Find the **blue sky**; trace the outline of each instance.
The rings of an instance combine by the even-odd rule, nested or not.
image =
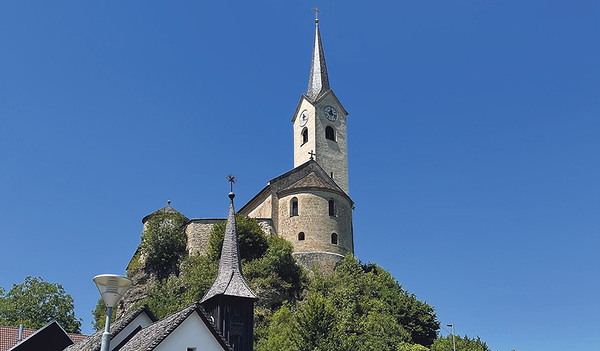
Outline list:
[[[481,336],[495,351],[595,350],[600,344],[599,300],[600,246],[600,119],[600,4],[596,1],[549,1],[433,0],[429,1],[319,1],[321,30],[332,88],[347,110],[350,194],[356,204],[354,215],[355,254],[364,262],[373,261],[389,270],[406,289],[434,306],[443,325],[455,323],[457,335]],[[229,186],[224,177],[231,172],[238,178],[236,202],[238,209],[272,178],[293,168],[291,118],[302,93],[306,92],[314,33],[314,1],[261,0],[218,2],[178,1],[79,2],[7,1],[0,3],[0,228],[0,286],[7,288],[30,275],[61,283],[73,297],[85,332],[91,332],[91,312],[99,296],[91,277],[103,273],[122,273],[140,241],[141,218],[171,201],[174,207],[189,217],[226,217]]]

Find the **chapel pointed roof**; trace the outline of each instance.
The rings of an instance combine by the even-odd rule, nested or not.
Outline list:
[[[329,80],[327,70],[323,48],[320,34],[318,17],[315,20],[315,38],[313,52],[310,75],[307,93],[308,98],[314,102],[321,95],[330,90]]]
[[[244,298],[257,299],[256,295],[250,289],[242,275],[241,262],[235,216],[235,213],[233,200],[235,196],[233,192],[229,193],[230,205],[221,254],[217,277],[210,288],[201,301],[201,304],[212,298],[218,295],[231,296]]]

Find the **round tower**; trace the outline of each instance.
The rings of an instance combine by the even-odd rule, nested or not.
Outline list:
[[[340,191],[325,187],[312,187],[294,188],[279,194],[278,208],[279,226],[277,233],[294,245],[294,256],[300,265],[308,267],[318,264],[328,271],[332,271],[336,264],[348,253],[353,251],[352,202],[348,196]]]

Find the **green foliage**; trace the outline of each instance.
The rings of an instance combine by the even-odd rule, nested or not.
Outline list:
[[[415,296],[407,293],[386,271],[374,264],[364,265],[348,254],[332,275],[326,276],[315,270],[305,291],[307,299],[298,303],[296,312],[285,304],[274,314],[272,320],[257,336],[257,351],[269,351],[278,349],[295,350],[366,350],[427,350],[426,346],[432,344],[440,325],[431,306],[417,300]],[[419,343],[422,346],[411,346]]]
[[[456,346],[456,350],[467,351],[492,351],[485,342],[481,340],[479,336],[475,338],[470,338],[466,335],[463,337],[457,335],[455,338]],[[454,351],[453,339],[452,335],[448,335],[441,338],[436,339],[431,347],[431,351]]]
[[[201,299],[212,284],[217,274],[218,266],[218,262],[210,260],[207,256],[192,256],[187,258],[182,265],[182,278],[185,289],[186,289],[187,299],[190,303],[194,301],[200,301]]]
[[[389,273],[375,264],[363,264],[351,255],[347,255],[330,276],[315,268],[309,275],[295,263],[292,255],[293,245],[280,237],[265,235],[256,221],[245,217],[236,216],[243,270],[246,281],[259,298],[255,310],[255,350],[260,351],[288,350],[292,351],[317,350],[323,351],[368,350],[395,351],[426,351],[436,338],[439,325],[433,308],[406,291],[401,286]],[[149,295],[140,304],[147,303],[159,318],[179,310],[193,301],[199,301],[211,285],[216,275],[226,224],[222,222],[213,226],[207,255],[192,256],[178,259],[176,268],[168,271],[177,273],[158,279],[149,289]]]
[[[428,351],[430,350],[426,347],[418,344],[402,343],[401,343],[396,350],[397,351]]]
[[[319,293],[311,293],[301,307],[295,318],[296,322],[293,329],[295,337],[294,339],[296,348],[301,351],[324,350],[336,350],[336,340],[340,335],[335,332],[336,320],[335,310],[333,304]]]
[[[157,274],[159,279],[163,279],[172,274],[178,275],[179,266],[180,262],[186,257],[187,253],[186,249],[187,239],[183,225],[189,220],[180,213],[171,213],[159,210],[151,214],[148,220],[146,229],[142,234],[142,238],[140,246],[142,253],[145,258],[146,266],[149,270]]]
[[[282,350],[293,351],[297,351],[295,340],[294,342],[295,331],[294,333],[295,316],[291,311],[288,303],[284,303],[273,315],[268,325],[268,328],[260,328],[256,330],[255,334],[258,340],[256,349],[266,351],[278,351]]]
[[[268,246],[266,235],[264,234],[257,221],[248,217],[240,215],[236,215],[236,225],[240,247],[241,260],[249,261],[257,259],[263,256]],[[209,242],[208,257],[214,260],[220,259],[226,225],[226,221],[220,221],[211,228]]]
[[[126,269],[127,275],[128,277],[132,277],[135,272],[142,268],[143,268],[143,261],[141,257],[141,250],[138,248],[129,263]]]
[[[292,255],[293,247],[289,242],[282,238],[277,236],[269,236],[266,241],[267,243],[267,249],[261,257],[255,260],[247,262],[243,265],[243,273],[250,286],[259,297],[258,306],[271,310],[275,310],[281,306],[284,301],[298,298],[305,284],[305,278],[302,268],[296,264]]]
[[[102,299],[103,298],[98,298],[97,304],[95,308],[92,312],[93,318],[94,316],[94,321],[92,322],[93,328],[96,331],[104,328],[106,321],[106,306]],[[117,314],[115,308],[111,318],[111,324],[115,319]]]
[[[28,276],[22,284],[13,284],[12,288],[6,293],[4,289],[0,289],[0,325],[17,327],[21,323],[27,328],[37,329],[42,327],[53,320],[57,321],[67,332],[80,333],[81,320],[75,317],[73,299],[64,289],[60,284],[45,282],[41,277],[32,277]]]
[[[304,277],[302,269],[295,262],[292,256],[292,245],[280,237],[264,235],[256,220],[238,215],[237,219],[240,241],[240,251],[244,259],[242,268],[246,280],[253,290],[259,297],[259,304],[269,311],[280,306],[284,302],[297,297],[302,290]],[[209,255],[189,256],[181,260],[177,269],[179,275],[171,275],[166,278],[158,279],[149,289],[148,296],[136,305],[147,304],[154,313],[160,318],[177,311],[195,301],[200,301],[215,279],[218,268],[218,256],[214,252],[221,249],[225,228],[224,222],[214,225],[211,234],[211,242]],[[220,238],[221,242],[216,241]]]

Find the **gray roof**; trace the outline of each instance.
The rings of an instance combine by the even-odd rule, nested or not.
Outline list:
[[[319,96],[330,90],[329,81],[323,48],[319,29],[318,20],[315,20],[316,24],[315,37],[309,82],[308,86],[307,95],[312,102],[316,101]]]
[[[121,351],[138,351],[143,350],[148,351],[152,351],[191,315],[196,312],[200,317],[224,350],[232,351],[232,349],[221,335],[217,332],[215,327],[208,319],[205,313],[198,303],[196,302],[186,308],[167,317],[139,331],[118,350]]]
[[[170,204],[170,202],[169,200],[169,204],[166,206],[154,212],[174,213],[179,213],[178,211],[173,208]],[[144,223],[155,213],[152,213],[147,215],[142,219],[142,223]]]
[[[337,193],[347,199],[351,205],[355,205],[352,200],[335,182],[322,168],[316,160],[308,160],[308,161],[293,169],[281,175],[270,180],[267,186],[263,189],[242,207],[238,213],[244,215],[248,215],[251,210],[259,203],[263,201],[269,196],[277,195],[278,196],[285,196],[286,194],[296,192],[300,190],[313,189],[323,190]]]
[[[122,331],[126,327],[138,317],[141,313],[146,312],[152,321],[155,323],[158,319],[152,312],[147,305],[143,305],[128,315],[112,323],[110,328],[111,338],[112,339]],[[89,337],[64,349],[64,351],[98,351],[101,349],[102,335],[105,329],[101,329]]]
[[[242,275],[240,254],[237,234],[234,205],[233,203],[234,193],[229,193],[230,205],[221,254],[217,277],[210,288],[201,301],[202,303],[218,295],[257,299],[256,295],[251,291]]]

